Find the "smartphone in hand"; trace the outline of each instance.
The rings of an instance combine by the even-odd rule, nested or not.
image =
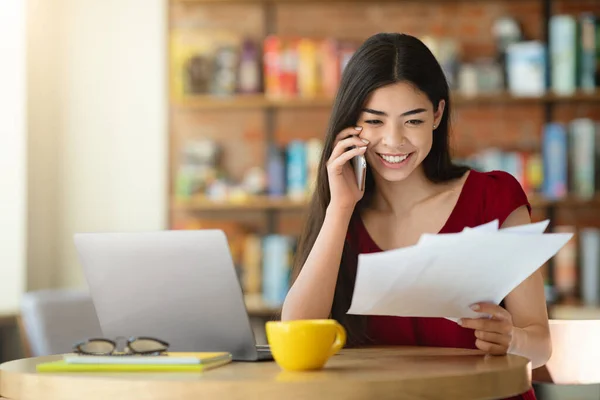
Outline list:
[[[360,191],[364,191],[367,163],[364,155],[353,156],[352,162],[355,173],[357,184]]]

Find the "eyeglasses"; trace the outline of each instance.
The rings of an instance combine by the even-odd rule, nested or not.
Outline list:
[[[128,339],[123,337],[119,337],[113,340],[102,338],[92,338],[78,343],[74,345],[74,352],[79,354],[90,355],[158,355],[168,350],[169,344],[162,340],[150,337],[132,337]],[[117,339],[125,339],[125,345],[123,351],[118,351]]]

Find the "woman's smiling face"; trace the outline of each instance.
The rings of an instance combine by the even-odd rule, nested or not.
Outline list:
[[[444,110],[444,100],[441,101],[438,110],[434,112],[433,106],[427,95],[406,82],[399,82],[376,89],[369,97],[360,115],[357,125],[363,127],[360,137],[368,140],[369,144],[365,156],[369,165],[373,171],[387,181],[394,182],[403,180],[419,167],[430,151],[432,146],[434,130],[439,124]]]

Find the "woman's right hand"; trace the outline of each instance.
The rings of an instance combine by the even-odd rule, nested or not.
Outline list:
[[[359,189],[351,160],[355,156],[364,154],[367,148],[368,140],[357,137],[363,129],[360,127],[351,127],[343,130],[337,135],[331,155],[327,163],[327,167],[330,191],[331,195],[330,206],[340,209],[344,209],[353,210],[356,204],[362,197],[364,192]]]

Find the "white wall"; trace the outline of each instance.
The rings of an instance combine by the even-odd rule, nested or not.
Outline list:
[[[40,38],[29,47],[37,54],[31,57],[29,79],[38,84],[29,93],[37,99],[30,106],[31,137],[39,147],[30,146],[30,163],[35,164],[36,173],[30,175],[29,182],[33,186],[41,182],[39,198],[31,196],[30,215],[35,218],[29,228],[39,227],[39,236],[30,235],[30,288],[80,286],[84,282],[72,239],[74,232],[91,231],[127,231],[164,229],[166,223],[167,125],[166,58],[166,2],[161,0],[29,0],[41,4],[36,15],[41,24],[30,24],[30,33]],[[44,32],[50,32],[47,46],[39,43],[44,39]],[[46,30],[39,25],[50,25]]]
[[[0,15],[0,312],[10,311],[16,308],[24,289],[26,226],[26,146],[27,137],[26,124],[26,77],[25,73],[26,57],[25,34],[25,0],[14,0],[2,3]]]
[[[64,1],[28,0],[27,11],[27,66],[28,100],[27,104],[29,137],[28,146],[28,217],[27,288],[32,290],[55,286],[58,263],[58,255],[57,242],[59,217],[58,212],[58,202],[59,186],[62,181],[58,175],[58,161],[60,149],[62,110],[69,110],[64,104],[62,93],[61,71],[65,69],[64,49],[65,45],[63,39]]]

